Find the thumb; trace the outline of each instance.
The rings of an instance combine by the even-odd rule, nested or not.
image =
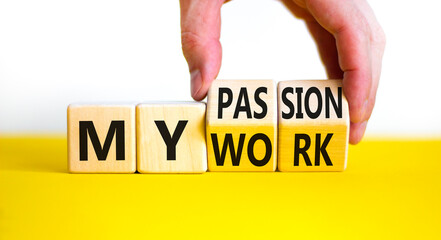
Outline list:
[[[221,46],[219,41],[220,35],[220,10],[224,1],[222,0],[180,0],[181,12],[181,39],[183,52],[188,64],[191,77],[191,95],[196,100],[200,100],[204,99],[212,82],[217,76],[219,72],[221,64],[222,52]]]

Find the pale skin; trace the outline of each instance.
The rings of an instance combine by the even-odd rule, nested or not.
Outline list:
[[[367,123],[374,108],[377,89],[380,77],[382,61],[385,44],[385,34],[377,21],[371,8],[365,0],[282,0],[285,6],[297,17],[304,20],[316,44],[329,79],[343,79],[343,90],[348,100],[350,116],[350,143],[355,144],[360,142],[366,129]],[[221,20],[220,10],[225,0],[180,0],[181,10],[181,33],[183,53],[188,63],[191,77],[191,93],[193,98],[198,101],[204,99],[212,82],[217,76],[221,67],[222,53],[222,48],[219,40],[220,36]]]

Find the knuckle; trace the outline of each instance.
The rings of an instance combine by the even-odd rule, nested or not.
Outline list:
[[[199,36],[196,34],[192,32],[182,32],[181,35],[181,41],[182,47],[184,52],[190,50],[194,49],[194,48],[203,44],[203,39]]]

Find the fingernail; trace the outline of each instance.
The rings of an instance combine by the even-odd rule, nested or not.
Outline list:
[[[360,125],[360,129],[364,130],[363,131],[363,135],[364,133],[364,132],[366,129],[367,125],[367,121],[363,121]]]
[[[360,124],[359,129],[359,136],[360,142],[361,140],[364,136],[366,131],[367,125],[367,121],[364,121]]]
[[[201,77],[200,72],[197,68],[196,70],[191,71],[190,75],[191,77],[191,93],[193,97],[195,97],[197,93],[198,93],[200,89],[202,84],[201,85],[202,80]]]
[[[362,139],[365,133],[365,132],[367,125],[367,121],[364,121],[360,123],[351,123],[350,142],[352,144],[358,144]]]
[[[367,115],[368,111],[369,100],[365,100],[363,104],[362,110],[363,112],[362,111],[362,116],[361,120],[365,120]]]

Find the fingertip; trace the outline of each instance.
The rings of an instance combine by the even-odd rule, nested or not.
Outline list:
[[[371,81],[370,72],[367,70],[352,70],[344,72],[343,85],[343,90],[346,97],[348,101],[349,106],[350,116],[351,122],[356,123],[366,120],[365,116],[368,109],[369,101],[368,102],[371,85]]]
[[[222,53],[220,42],[217,40],[212,40],[207,43],[199,43],[193,44],[192,48],[188,48],[184,47],[184,55],[188,63],[189,68],[190,72],[191,95],[195,100],[199,101],[205,98],[212,81],[216,78],[220,70],[221,65]],[[185,43],[184,46],[188,46]]]
[[[206,95],[200,94],[196,94],[198,95],[192,95],[193,99],[196,101],[202,101],[204,99]]]
[[[356,123],[351,122],[350,127],[350,132],[349,143],[355,145],[359,143],[362,139],[364,135],[367,125],[367,121],[362,121],[364,122]]]
[[[370,115],[368,113],[369,101],[367,100],[362,101],[364,102],[358,103],[354,103],[354,101],[350,102],[348,102],[349,104],[349,112],[350,118],[352,123],[360,123],[364,121],[369,119],[369,116],[368,117],[365,115]]]
[[[209,89],[214,78],[209,76],[213,76],[212,75],[206,72],[202,72],[199,70],[195,70],[190,73],[191,77],[191,93],[192,97],[194,100],[199,101],[203,100],[207,95]]]
[[[202,79],[201,77],[200,70],[197,69],[190,72],[191,82],[191,96],[192,96],[194,100],[199,101],[201,100],[201,97],[199,95],[202,83]]]

